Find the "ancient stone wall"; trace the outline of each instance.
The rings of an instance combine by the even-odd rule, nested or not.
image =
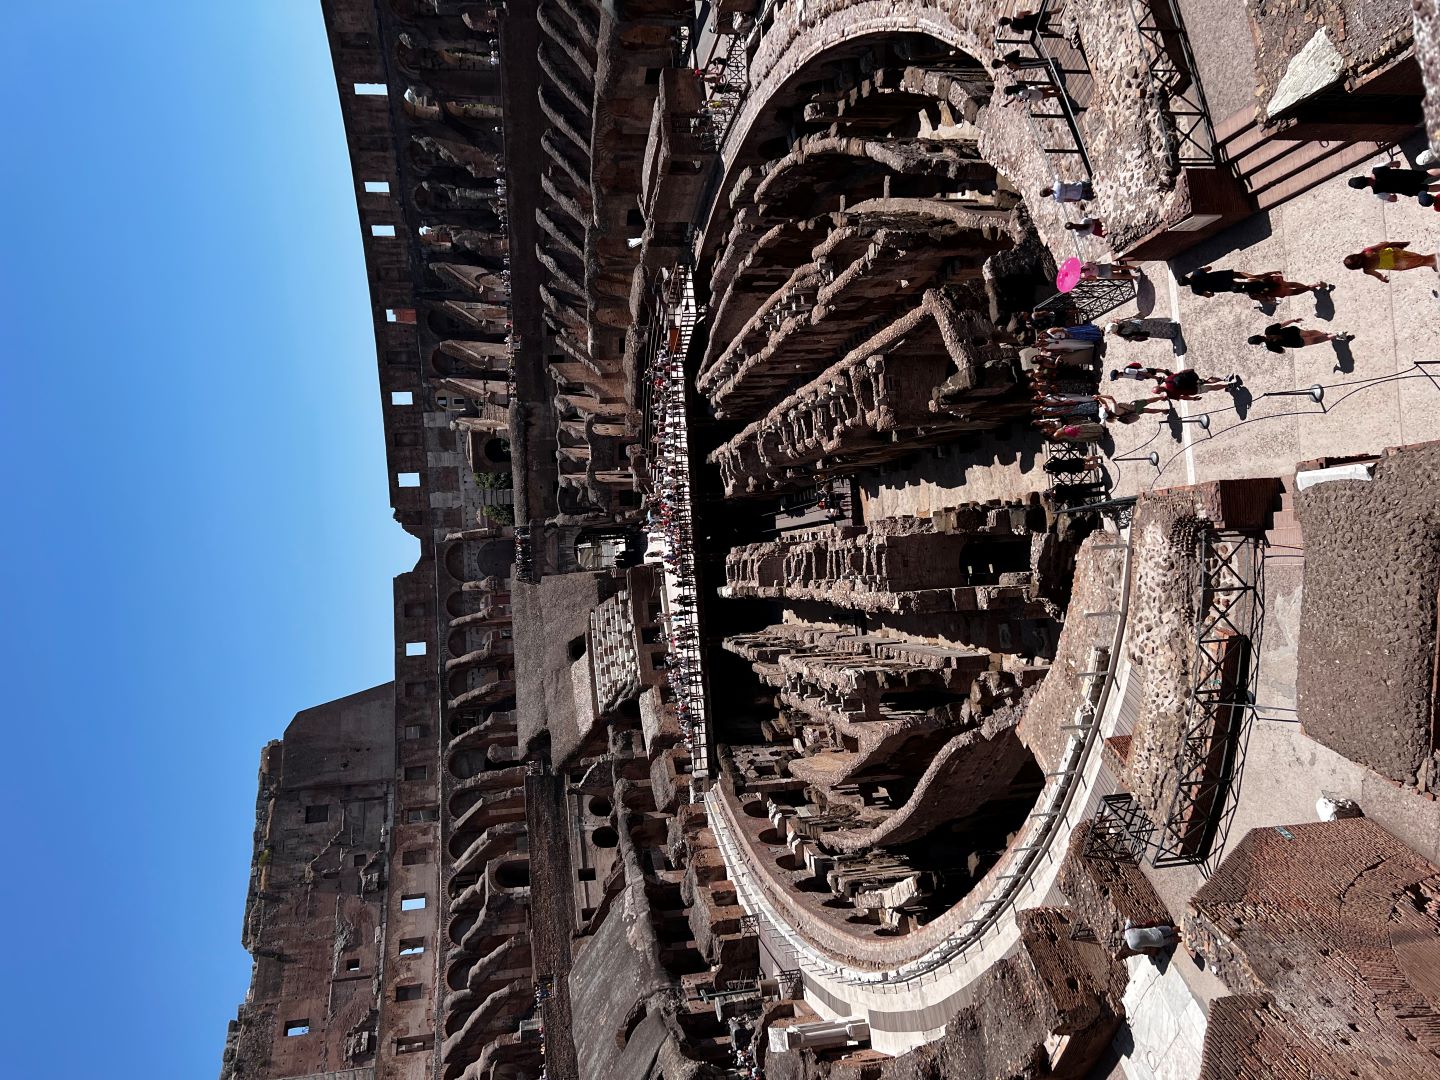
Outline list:
[[[891,461],[932,440],[953,438],[959,432],[994,427],[1025,412],[1022,403],[1001,404],[993,401],[1014,387],[1011,365],[986,360],[970,342],[983,335],[977,323],[945,293],[931,289],[917,307],[857,345],[841,359],[710,454],[709,460],[719,467],[728,496],[756,493],[812,482],[816,474],[842,466],[848,469]],[[935,400],[942,382],[950,384],[943,410]]]
[[[729,595],[816,600],[855,610],[909,614],[976,611],[1004,612],[1014,617],[1046,617],[1056,612],[1035,594],[1032,567],[1044,560],[1055,538],[1043,530],[1038,509],[1021,504],[967,507],[929,518],[893,518],[877,520],[865,526],[837,525],[811,531],[799,538],[734,547],[726,557],[726,588]]]
[[[1359,83],[1413,47],[1412,5],[1404,0],[1295,0],[1289,3],[1259,0],[1245,6],[1256,44],[1257,104],[1263,109],[1287,79],[1300,78],[1297,60],[1317,35],[1323,35],[1329,52],[1333,54],[1334,70],[1318,58],[1311,62],[1326,70],[1330,77]]]
[[[1086,854],[1095,823],[1085,821],[1073,831],[1057,882],[1081,921],[1092,930],[1099,940],[1115,956],[1129,955],[1124,940],[1124,930],[1130,926],[1149,926],[1169,921],[1169,914],[1144,872],[1135,860]]]
[[[1310,738],[1410,789],[1440,794],[1440,749],[1436,740],[1436,599],[1440,586],[1440,446],[1431,445],[1387,455],[1375,465],[1373,482],[1342,481],[1319,484],[1299,494],[1296,505],[1305,534],[1305,571],[1297,680],[1298,714]]]
[[[1239,995],[1268,995],[1271,1004],[1237,1023],[1213,1028],[1207,1039],[1206,1062],[1211,1076],[1258,1075],[1266,1063],[1256,1053],[1275,1050],[1273,1039],[1251,1042],[1257,1026],[1273,1026],[1276,1013],[1303,1038],[1319,1045],[1340,1073],[1370,1080],[1430,1077],[1440,1050],[1440,996],[1435,993],[1434,943],[1440,939],[1440,871],[1372,822],[1359,818],[1251,830],[1193,898],[1183,929],[1186,942]],[[1266,1075],[1298,1074],[1298,1065],[1315,1058],[1305,1049]]]
[[[379,976],[389,958],[385,951],[388,804],[394,793],[393,684],[387,684],[296,714],[282,740],[267,745],[261,759],[254,852],[242,940],[253,957],[252,986],[228,1034],[221,1079],[287,1077],[374,1065]]]
[[[1082,928],[1066,908],[1037,908],[1021,913],[1022,938],[1019,952],[992,965],[973,986],[967,1003],[947,1025],[943,1038],[894,1059],[844,1061],[806,1050],[765,1055],[766,1076],[772,1080],[935,1080],[942,1077],[965,1077],[980,1080],[1010,1080],[1017,1077],[1083,1077],[1103,1053],[1120,1022],[1125,970],[1094,944],[1081,940]],[[1064,1046],[1051,1056],[1051,1046]]]

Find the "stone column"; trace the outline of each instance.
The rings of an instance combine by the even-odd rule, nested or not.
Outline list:
[[[863,1042],[869,1039],[868,1023],[865,1019],[848,1018],[834,1021],[818,1021],[786,1027],[772,1026],[768,1029],[769,1048],[770,1052],[785,1052],[802,1049],[824,1049],[844,1046],[852,1042]]]

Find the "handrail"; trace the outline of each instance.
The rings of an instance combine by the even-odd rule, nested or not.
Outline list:
[[[1052,17],[1056,17],[1065,0],[1042,0],[1038,10],[1040,20],[1036,29],[1023,38],[1002,38],[997,35],[996,43],[1028,46],[1039,60],[1044,61],[1050,82],[1062,92],[1058,98],[1051,99],[1061,111],[1059,117],[1048,114],[1037,116],[1032,112],[1028,113],[1043,153],[1078,156],[1087,178],[1093,178],[1094,170],[1078,126],[1078,122],[1065,87],[1064,70],[1043,45],[1045,38],[1057,36],[1044,33],[1043,29]],[[1076,149],[1071,150],[1047,147],[1039,136],[1038,125],[1033,124],[1036,119],[1063,119]],[[1061,178],[1051,170],[1056,180]]]
[[[1147,72],[1153,91],[1164,95],[1167,100],[1166,110],[1175,122],[1174,134],[1167,128],[1161,128],[1168,147],[1180,166],[1209,166],[1215,163],[1217,144],[1209,110],[1181,12],[1175,0],[1130,0],[1131,16],[1147,55]],[[1163,40],[1167,34],[1178,44],[1184,69],[1175,63]],[[1161,74],[1188,79],[1188,86],[1178,91],[1164,85]],[[1158,6],[1169,16],[1170,25],[1161,27],[1156,17]]]

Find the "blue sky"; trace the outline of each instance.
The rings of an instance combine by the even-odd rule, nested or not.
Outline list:
[[[0,265],[5,320],[0,425],[8,484],[3,535],[7,848],[0,898],[10,961],[0,992],[0,1073],[12,1080],[61,1080],[94,1076],[197,1080],[217,1075],[226,1025],[247,988],[250,961],[239,945],[259,751],[299,709],[388,680],[394,668],[389,579],[413,565],[419,546],[392,521],[387,501],[373,337],[351,179],[318,0],[156,3],[9,4],[3,62],[5,147],[0,183],[7,211]]]

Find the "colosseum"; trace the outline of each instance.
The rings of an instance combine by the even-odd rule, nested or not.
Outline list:
[[[1440,571],[1440,204],[1440,12],[1431,0],[322,0],[368,269],[392,508],[423,554],[394,584],[395,670],[387,682],[301,712],[260,754],[253,861],[241,940],[254,959],[251,988],[224,1040],[221,1080],[1264,1080],[1419,1080],[1440,1075],[1440,729],[1436,705]]]

